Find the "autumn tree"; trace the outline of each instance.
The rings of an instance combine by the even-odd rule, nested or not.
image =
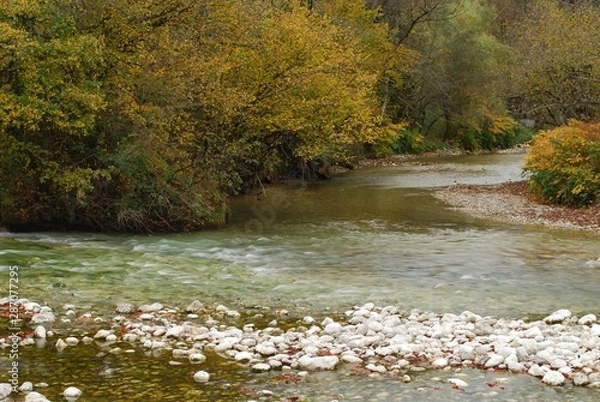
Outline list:
[[[537,120],[539,126],[556,126],[565,124],[569,119],[589,120],[597,118],[600,110],[600,56],[597,45],[600,40],[600,9],[594,2],[584,1],[564,2],[553,0],[537,0],[527,5],[526,15],[512,27],[509,43],[514,53],[506,70],[507,83],[509,83],[508,101],[512,110],[521,117]]]
[[[370,52],[354,23],[345,26],[294,2],[195,0],[41,1],[0,3],[1,78],[0,145],[5,149],[0,160],[0,222],[12,228],[74,227],[137,232],[191,230],[224,223],[227,211],[227,195],[249,182],[279,175],[286,167],[320,157],[342,158],[354,145],[376,141],[389,131],[382,122],[376,89],[381,72],[381,49],[386,49],[387,31],[374,24],[372,43],[378,46]]]

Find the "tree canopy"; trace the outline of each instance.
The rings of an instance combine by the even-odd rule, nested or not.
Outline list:
[[[590,1],[512,0],[507,2],[468,0],[403,0],[398,2],[347,0],[111,0],[6,0],[0,2],[0,224],[15,229],[73,228],[139,232],[193,230],[223,224],[227,218],[227,196],[265,180],[273,180],[318,158],[341,162],[374,149],[386,153],[407,137],[417,142],[441,140],[471,149],[509,146],[518,141],[518,119],[535,120],[539,125],[562,124],[571,118],[589,120],[599,117],[598,61],[599,5]]]

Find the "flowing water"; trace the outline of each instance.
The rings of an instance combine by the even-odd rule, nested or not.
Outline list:
[[[72,304],[80,311],[111,312],[119,301],[139,304],[157,301],[180,309],[196,298],[206,303],[224,304],[244,312],[257,305],[289,310],[292,317],[307,315],[319,317],[370,301],[378,305],[395,304],[406,310],[415,308],[443,313],[468,310],[481,315],[518,318],[538,318],[560,308],[568,308],[576,314],[599,313],[598,294],[600,287],[600,235],[587,232],[501,223],[460,214],[432,196],[433,188],[457,183],[490,184],[519,179],[523,155],[489,155],[426,159],[404,166],[364,169],[342,173],[330,181],[304,185],[297,183],[266,188],[265,193],[232,199],[232,222],[226,229],[178,235],[134,236],[80,233],[0,234],[0,268],[8,281],[8,266],[19,266],[19,296],[55,307]],[[255,390],[268,389],[279,395],[306,395],[313,401],[338,399],[363,400],[481,400],[483,396],[499,400],[518,400],[525,397],[537,400],[593,400],[600,397],[598,390],[548,388],[525,376],[511,376],[509,384],[500,389],[473,388],[459,396],[451,393],[435,371],[417,375],[411,384],[399,384],[397,380],[365,378],[343,371],[315,375],[299,385],[287,384],[275,374],[256,375],[223,360],[211,368],[218,378],[211,386],[192,383],[189,366],[170,368],[167,356],[126,355],[103,357],[83,346],[59,354],[52,346],[21,351],[23,374],[29,381],[50,383],[47,395],[58,395],[65,384],[80,384],[86,401],[248,400]],[[472,380],[484,385],[495,374],[466,371]],[[107,376],[97,367],[112,364],[115,374]],[[3,356],[2,368],[11,363]]]

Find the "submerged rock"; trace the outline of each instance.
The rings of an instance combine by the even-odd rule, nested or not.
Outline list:
[[[34,333],[34,337],[41,339],[46,339],[47,335],[46,327],[39,325],[35,328]]]
[[[143,313],[149,313],[156,312],[162,310],[164,306],[160,303],[156,302],[155,303],[148,305],[141,305],[137,310]]]
[[[72,400],[79,398],[81,396],[82,392],[81,390],[75,387],[71,386],[64,390],[63,395],[66,398]]]
[[[452,384],[455,387],[461,389],[465,388],[469,385],[466,382],[460,379],[456,378],[450,378],[449,380],[448,378],[448,383]]]
[[[194,381],[198,382],[199,383],[205,383],[209,381],[210,379],[210,375],[208,372],[204,371],[199,371],[195,373],[193,377]]]
[[[33,391],[27,394],[25,398],[25,402],[50,402],[45,396],[37,392]]]
[[[136,311],[136,307],[132,304],[128,303],[119,303],[116,307],[115,311],[118,313],[123,314],[128,314],[132,313]]]

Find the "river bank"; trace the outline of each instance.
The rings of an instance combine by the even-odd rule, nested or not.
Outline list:
[[[451,205],[456,209],[475,216],[522,224],[532,224],[553,227],[588,230],[600,233],[600,205],[578,208],[554,205],[543,204],[528,192],[528,182],[520,181],[487,186],[467,185],[458,185],[450,186],[434,191],[433,195]]]
[[[490,218],[501,221],[522,224],[529,224],[560,228],[577,229],[600,232],[600,205],[595,205],[579,208],[546,204],[542,202],[528,191],[528,184],[526,180],[490,185],[464,185],[458,184],[444,187],[433,191],[434,196],[450,205],[455,209],[477,217]],[[362,161],[358,168],[401,166],[424,163],[417,161],[418,157],[413,155],[395,155],[385,158]],[[449,150],[423,155],[427,158],[465,155],[461,150]],[[522,146],[497,152],[501,154],[527,154],[529,146]],[[429,160],[430,169],[435,169],[436,162]]]

